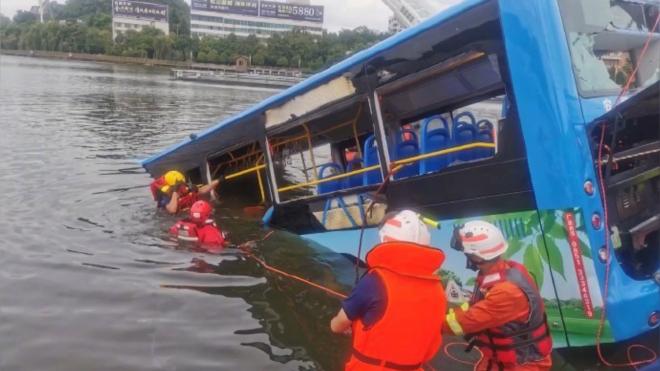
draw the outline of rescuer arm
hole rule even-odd
[[[203,186],[199,188],[198,192],[200,193],[198,194],[206,194],[210,193],[213,189],[217,188],[220,183],[220,180],[218,179],[211,181],[211,183]]]
[[[511,283],[507,282],[502,282],[491,288],[486,294],[484,299],[471,306],[465,310],[461,308],[450,310],[446,318],[447,327],[456,335],[461,336],[465,334],[471,334],[483,332],[484,330],[501,326],[512,321],[521,319],[529,315],[529,305],[524,293],[518,287]]]
[[[345,313],[344,309],[340,309],[336,316],[331,320],[330,327],[332,332],[337,333],[345,333],[351,329],[352,322]]]
[[[172,192],[172,194],[169,202],[165,207],[166,211],[171,214],[176,214],[178,210],[178,204],[179,196],[177,192]]]

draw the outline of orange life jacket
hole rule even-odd
[[[189,209],[195,202],[199,200],[197,192],[191,190],[186,186],[179,188],[178,193],[179,193],[178,206],[178,211]],[[150,188],[154,201],[159,202],[161,197],[170,195],[172,193],[163,191],[163,188],[168,185],[163,175],[153,181],[150,185]]]
[[[488,290],[495,285],[502,282],[511,282],[523,291],[529,303],[530,312],[527,321],[513,321],[499,327],[490,329],[475,335],[475,345],[479,346],[483,353],[485,358],[492,358],[493,364],[489,369],[496,370],[532,362],[541,361],[552,352],[552,340],[547,322],[543,300],[536,285],[527,270],[523,265],[513,261],[506,261],[506,269],[494,273],[478,276],[474,293],[470,304],[475,304],[484,298]]]
[[[346,370],[418,370],[436,354],[442,342],[441,329],[444,322],[447,303],[443,287],[439,277],[433,274],[444,262],[445,257],[442,250],[406,242],[393,241],[380,244],[367,254],[366,261],[371,272],[375,272],[384,284],[387,300],[385,312],[380,320],[368,327],[359,319],[353,322],[353,350],[351,358],[346,365]]]

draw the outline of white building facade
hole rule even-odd
[[[284,2],[260,0],[192,0],[190,17],[191,21],[191,36],[206,36],[225,37],[231,34],[243,37],[254,35],[261,38],[266,38],[275,33],[302,30],[309,33],[319,35],[323,33],[324,7],[311,5],[309,0],[288,0]]]
[[[170,32],[169,28],[168,7],[167,5],[158,4],[139,1],[123,0],[113,0],[113,7],[112,12],[113,16],[112,27],[114,41],[119,34],[132,30],[139,31],[146,27],[153,27],[162,31],[166,34]]]

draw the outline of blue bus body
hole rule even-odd
[[[196,136],[142,162],[145,168],[155,177],[174,167],[185,171],[200,166],[203,180],[211,178],[207,163],[211,155],[241,142],[256,141],[265,149],[273,139],[263,117],[270,112],[348,73],[358,76],[363,71],[367,74],[370,63],[388,53],[410,46],[456,18],[479,9],[497,9],[506,61],[503,83],[505,95],[515,106],[522,137],[534,205],[501,213],[485,210],[452,217],[434,213],[432,206],[426,214],[439,220],[442,228],[433,231],[433,245],[444,249],[448,257],[444,267],[462,292],[454,293],[453,302],[458,303],[468,297],[474,273],[464,270],[465,259],[460,253],[448,250],[452,226],[465,220],[484,218],[498,224],[510,240],[510,258],[524,262],[536,277],[548,307],[555,344],[561,346],[593,345],[601,311],[607,306],[605,341],[623,341],[660,326],[660,284],[651,278],[632,277],[614,252],[617,243],[609,240],[611,264],[608,296],[604,299],[606,266],[602,249],[606,244],[606,228],[601,221],[605,215],[598,184],[600,164],[595,166],[593,135],[594,125],[616,101],[618,92],[613,91],[606,95],[588,97],[580,93],[560,6],[556,1],[538,0],[467,0],[340,63],[234,117],[225,120]],[[360,229],[354,228],[300,232],[304,237],[340,253],[356,255]],[[265,176],[269,177],[268,198],[277,210],[279,203],[276,170],[271,158],[266,164]],[[365,229],[363,244],[366,251],[377,243],[377,234],[373,225]],[[397,205],[406,205],[406,198],[395,192]],[[388,153],[380,149],[381,163],[388,162]],[[438,184],[439,192],[448,187],[461,185]],[[415,178],[393,183],[414,184]],[[586,184],[593,184],[593,191],[585,192]],[[378,108],[370,101],[372,111]]]

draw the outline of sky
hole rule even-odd
[[[392,14],[388,7],[380,0],[311,0],[312,4],[325,6],[325,27],[330,31],[337,31],[344,28],[351,29],[360,26],[366,26],[372,29],[383,31],[387,30],[388,19]],[[29,10],[31,6],[38,4],[38,0],[0,0],[0,13],[11,18],[19,10]],[[437,5],[444,2],[456,3],[456,0],[429,0]],[[64,3],[64,0],[59,0],[58,3]],[[191,0],[186,0],[189,4]]]

